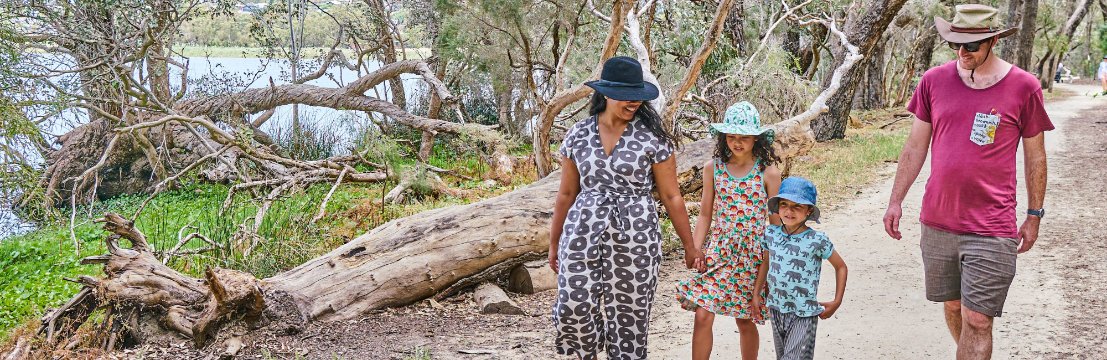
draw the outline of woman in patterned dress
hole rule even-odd
[[[591,100],[590,117],[577,123],[568,131],[560,149],[562,174],[551,223],[550,265],[558,274],[558,294],[552,315],[556,333],[555,344],[557,353],[595,360],[604,351],[610,359],[645,359],[647,355],[648,322],[656,288],[658,271],[662,255],[658,212],[651,191],[656,188],[685,247],[686,267],[703,266],[703,253],[694,246],[687,214],[676,178],[676,164],[673,152],[674,138],[661,127],[660,118],[647,102],[659,96],[657,87],[642,80],[641,64],[629,57],[616,57],[605,62],[600,80],[587,83],[596,91]]]
[[[762,242],[768,217],[766,201],[777,193],[781,180],[781,172],[771,164],[779,161],[771,146],[773,134],[771,129],[762,128],[757,110],[750,103],[742,101],[727,108],[724,123],[712,124],[712,131],[717,137],[715,158],[704,165],[701,207],[694,237],[695,246],[705,249],[707,270],[677,284],[678,298],[685,309],[695,311],[692,347],[692,360],[709,360],[713,341],[712,326],[716,314],[734,317],[739,330],[742,359],[757,359],[759,339],[756,324],[763,324],[768,311],[763,303],[768,261],[762,258]],[[710,231],[710,241],[704,242]]]

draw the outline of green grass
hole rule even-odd
[[[791,171],[791,175],[807,178],[814,183],[819,191],[819,202],[823,205],[835,206],[854,196],[860,190],[880,178],[878,171],[888,163],[896,161],[906,139],[907,128],[889,131],[869,129],[849,129],[846,138],[817,144],[807,156],[796,161]]]
[[[473,180],[458,180],[451,185],[471,192],[464,197],[439,196],[435,197],[410,196],[403,203],[382,205],[380,201],[395,184],[393,180],[372,184],[340,186],[327,204],[327,216],[317,224],[309,224],[331,184],[319,184],[275,202],[257,233],[264,238],[248,257],[243,254],[249,243],[237,241],[234,236],[242,223],[252,226],[259,201],[246,192],[236,195],[234,204],[223,216],[218,213],[229,189],[224,185],[185,185],[180,189],[166,192],[154,198],[136,221],[136,227],[145,234],[155,252],[168,250],[177,243],[179,233],[199,232],[220,245],[219,251],[171,259],[168,264],[182,273],[198,277],[206,267],[221,267],[247,271],[260,278],[269,277],[327,252],[385,222],[434,208],[468,203],[499,194],[533,181],[534,174],[523,171],[506,184],[490,189],[483,188],[482,178],[488,170],[473,154],[459,154],[445,146],[437,146],[429,163],[447,169],[454,169]],[[61,305],[79,290],[79,285],[64,280],[82,275],[101,276],[101,267],[78,265],[80,258],[107,253],[103,240],[107,233],[91,221],[109,210],[130,218],[146,196],[126,196],[78,209],[75,233],[80,247],[79,252],[70,237],[67,221],[44,225],[35,231],[0,241],[0,320],[0,343],[4,342],[12,329],[42,315],[47,308]],[[415,164],[412,156],[400,156],[394,165],[402,169]],[[194,239],[185,248],[198,248],[205,244]],[[443,177],[448,181],[456,180],[448,175]]]
[[[0,308],[4,309],[0,314],[0,344],[5,340],[8,330],[23,323],[31,317],[42,314],[46,307],[60,305],[79,290],[79,285],[62,280],[63,277],[75,278],[81,275],[93,275],[98,272],[98,268],[89,266],[83,267],[75,266],[80,256],[75,254],[72,242],[68,241],[68,233],[60,228],[52,228],[37,231],[0,242],[0,290]],[[94,241],[87,228],[82,228],[77,232],[83,248],[81,256],[95,255],[104,251],[103,246]]]
[[[179,45],[175,49],[185,57],[203,57],[224,58],[254,58],[263,56],[265,49],[260,47],[226,47],[212,46],[190,45]],[[424,59],[430,56],[430,50],[426,48],[412,48],[404,50],[408,59]],[[301,54],[306,57],[310,57],[320,55],[329,50],[329,48],[314,48],[301,48]],[[341,49],[346,57],[352,57],[356,53],[351,49]],[[403,57],[398,54],[398,57]]]

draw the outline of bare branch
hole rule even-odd
[[[592,0],[587,0],[586,2],[587,6],[592,13],[598,18],[608,23],[612,23],[612,18],[604,14],[597,9],[594,4]],[[622,0],[615,0],[620,1]]]
[[[310,222],[313,224],[322,218],[325,214],[326,206],[332,196],[338,187],[341,183],[347,172],[350,169],[347,167],[342,170],[337,179],[321,203],[318,211],[316,216],[314,216]]]
[[[809,4],[812,0],[807,0],[797,6],[791,7],[783,0],[781,1],[784,10],[785,9],[779,18],[773,23],[770,26],[764,33],[765,34],[758,46],[743,65],[739,68],[738,72],[740,73],[746,70],[752,62],[763,49],[766,45],[773,32],[778,25],[786,19],[794,17],[795,11],[800,9]]]
[[[693,59],[690,67],[683,80],[674,92],[669,103],[665,108],[663,115],[663,124],[666,128],[671,130],[675,128],[675,118],[685,95],[695,83],[698,78],[707,59],[714,48],[721,33],[726,18],[730,10],[734,5],[734,0],[721,0],[716,10],[712,26],[708,31],[704,40]]]

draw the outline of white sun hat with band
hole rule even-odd
[[[1001,38],[1009,36],[1016,32],[1018,28],[1001,28],[997,9],[989,6],[977,4],[964,4],[955,6],[954,18],[951,22],[937,16],[934,19],[936,30],[944,40],[955,43],[968,43],[982,40],[997,36]]]

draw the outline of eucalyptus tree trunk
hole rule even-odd
[[[927,24],[924,28],[920,30],[920,36],[919,41],[921,42],[915,49],[915,61],[913,69],[913,77],[919,77],[929,69],[933,60],[933,55],[935,47],[935,43],[938,39],[938,34],[935,28]]]
[[[1036,22],[1039,0],[1011,0],[1008,10],[1008,27],[1015,27],[1019,30],[1013,35],[1006,38],[1007,44],[1000,51],[1003,58],[1022,69],[1027,70],[1032,66],[1033,46],[1036,28]]]
[[[1021,28],[1022,7],[1025,0],[1009,0],[1008,4],[1005,28]],[[1014,58],[1016,60],[1019,41],[1018,40],[1022,33],[1018,31],[1005,39],[1005,44],[1001,45],[998,53],[1002,58],[1014,63]]]
[[[862,68],[862,75],[854,101],[856,101],[855,109],[869,110],[883,108],[886,104],[886,95],[884,91],[884,71],[885,61],[884,56],[885,50],[885,46],[877,46],[870,55],[866,57],[864,65]]]
[[[532,141],[537,175],[543,178],[554,171],[554,158],[550,149],[550,132],[556,118],[564,108],[586,97],[591,93],[591,89],[581,83],[571,88],[557,90],[554,96],[547,100],[540,100],[540,111],[535,125],[532,129]],[[602,63],[614,55],[619,46],[626,22],[626,14],[624,9],[633,9],[634,2],[629,0],[619,0],[613,2],[609,32],[604,42],[603,49],[599,55],[599,61],[588,80],[599,79]]]
[[[724,23],[724,31],[725,36],[737,53],[737,57],[741,58],[745,56],[745,46],[746,40],[744,32],[745,22],[745,13],[744,0],[737,0],[728,13]]]
[[[1080,0],[1075,6],[1072,13],[1062,28],[1058,29],[1058,33],[1055,39],[1057,42],[1048,54],[1043,60],[1045,67],[1040,73],[1039,81],[1042,87],[1050,92],[1053,86],[1054,80],[1057,70],[1057,64],[1063,61],[1075,33],[1088,11],[1093,0]]]
[[[860,18],[847,29],[847,36],[850,43],[858,47],[860,54],[867,58],[872,55],[879,44],[890,23],[899,12],[906,0],[890,0],[888,1],[874,1],[861,13]],[[811,127],[814,132],[816,140],[821,141],[844,138],[848,118],[856,88],[862,72],[860,68],[855,66],[850,68],[842,79],[841,88],[825,102],[829,110],[821,115],[811,123]],[[838,68],[844,57],[836,53],[834,68]],[[823,87],[829,86],[830,76],[823,79]]]

